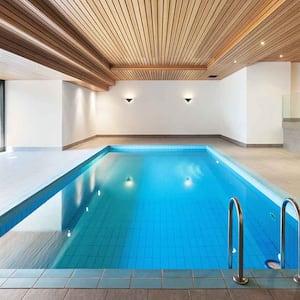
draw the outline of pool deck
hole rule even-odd
[[[281,148],[243,148],[218,138],[189,137],[185,138],[147,137],[140,138],[118,137],[98,137],[65,151],[29,151],[5,153],[0,153],[0,189],[1,193],[0,210],[1,215],[10,208],[16,205],[36,191],[44,187],[94,154],[108,144],[208,144],[216,147],[242,165],[268,180],[286,192],[287,196],[291,196],[300,199],[300,153],[294,153]],[[76,290],[66,283],[71,282],[72,276],[68,276],[68,280],[60,289],[56,289],[54,285],[52,289],[34,287],[33,283],[29,285],[5,287],[5,282],[11,278],[10,282],[17,281],[13,278],[16,271],[12,270],[10,275],[3,277],[1,282],[0,299],[131,299],[241,299],[245,296],[245,299],[300,299],[300,286],[293,285],[291,273],[269,273],[261,279],[267,279],[253,286],[232,286],[231,281],[226,282],[226,276],[220,274],[220,279],[225,285],[193,285],[193,289],[188,286],[172,286],[164,285],[161,277],[162,285],[156,289],[148,288],[134,288],[130,282],[126,289],[106,289],[110,286],[104,286],[95,290],[92,286],[88,289],[80,289],[80,283]],[[288,284],[284,285],[279,283],[277,274]],[[198,281],[202,283],[208,282],[208,276]],[[40,280],[44,273],[42,273],[34,279]],[[98,278],[97,284],[101,283]],[[257,282],[257,278],[252,282]]]

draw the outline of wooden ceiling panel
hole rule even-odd
[[[60,63],[56,68],[83,82],[97,84],[99,88],[105,89],[116,80],[195,80],[208,79],[208,76],[216,74],[219,80],[243,67],[259,61],[300,61],[300,0],[120,0],[2,0],[0,5],[4,12],[6,37],[1,36],[7,50],[21,52],[20,46],[23,38],[29,46],[23,56],[32,57],[38,62],[48,65],[37,53],[33,54],[28,53],[30,44],[34,44],[33,49],[44,48],[40,44],[50,48],[51,66],[55,66],[55,51]],[[26,41],[24,33],[38,42]],[[68,65],[63,68],[59,65],[63,61]],[[261,40],[265,40],[265,47],[260,45]],[[12,36],[6,36],[12,31]],[[278,57],[281,53],[285,57]],[[17,46],[14,40],[18,40]]]

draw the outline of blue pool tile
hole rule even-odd
[[[67,278],[53,278],[55,277],[49,278],[42,278],[44,277],[40,278],[39,279],[34,286],[34,288],[64,288],[66,285],[69,279]]]
[[[222,272],[221,274],[220,270],[193,270],[193,277],[201,277],[218,278],[222,278]]]
[[[100,288],[129,288],[130,284],[130,279],[122,278],[102,278],[98,286]]]
[[[131,287],[132,288],[161,288],[161,279],[155,278],[135,278],[132,280]]]
[[[193,282],[191,278],[164,278],[162,284],[164,289],[165,288],[193,288]]]
[[[44,269],[19,269],[10,276],[12,277],[16,277],[25,278],[30,277],[28,278],[40,277],[41,275],[44,271]]]
[[[73,271],[72,277],[78,277],[83,278],[85,277],[94,278],[98,277],[97,278],[101,277],[104,271],[103,269],[77,269]]]
[[[0,278],[5,277],[5,278],[11,276],[15,271],[15,269],[0,269]]]
[[[130,278],[132,273],[132,270],[122,269],[106,269],[103,274],[103,277],[106,278]]]
[[[135,270],[133,273],[133,277],[136,278],[161,278],[161,270]]]
[[[192,271],[190,270],[163,270],[163,277],[166,278],[191,278],[192,276]]]
[[[194,288],[226,288],[226,285],[223,279],[221,278],[194,278]]]
[[[66,277],[70,277],[73,272],[73,269],[47,269],[42,275],[42,277],[48,277],[46,278],[52,277],[56,277],[61,278]]]
[[[92,278],[71,278],[69,282],[67,283],[66,288],[96,288],[98,284],[99,280],[100,279]]]
[[[1,287],[4,288],[31,288],[37,280],[37,278],[8,278],[7,281],[5,281]]]

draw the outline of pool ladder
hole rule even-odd
[[[291,204],[296,212],[297,217],[298,221],[298,272],[293,278],[294,281],[298,284],[300,284],[300,209],[298,205],[293,198],[286,198],[283,203],[281,208],[281,212],[280,233],[280,263],[281,269],[285,269],[285,238],[286,212],[286,208],[288,204]]]
[[[228,268],[232,270],[232,254],[233,250],[232,243],[232,216],[233,206],[235,206],[237,214],[238,222],[238,274],[233,275],[233,281],[238,284],[242,285],[246,285],[249,281],[247,277],[244,277],[243,272],[243,259],[244,245],[243,241],[244,237],[243,228],[243,215],[242,211],[241,206],[238,199],[234,197],[230,199],[228,211]]]

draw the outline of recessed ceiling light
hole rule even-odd
[[[233,63],[236,64],[237,63],[237,59],[236,61],[235,59]]]
[[[263,46],[266,44],[264,43],[266,42],[262,41],[259,43]]]
[[[281,54],[278,56],[281,58],[283,58],[283,55]]]

